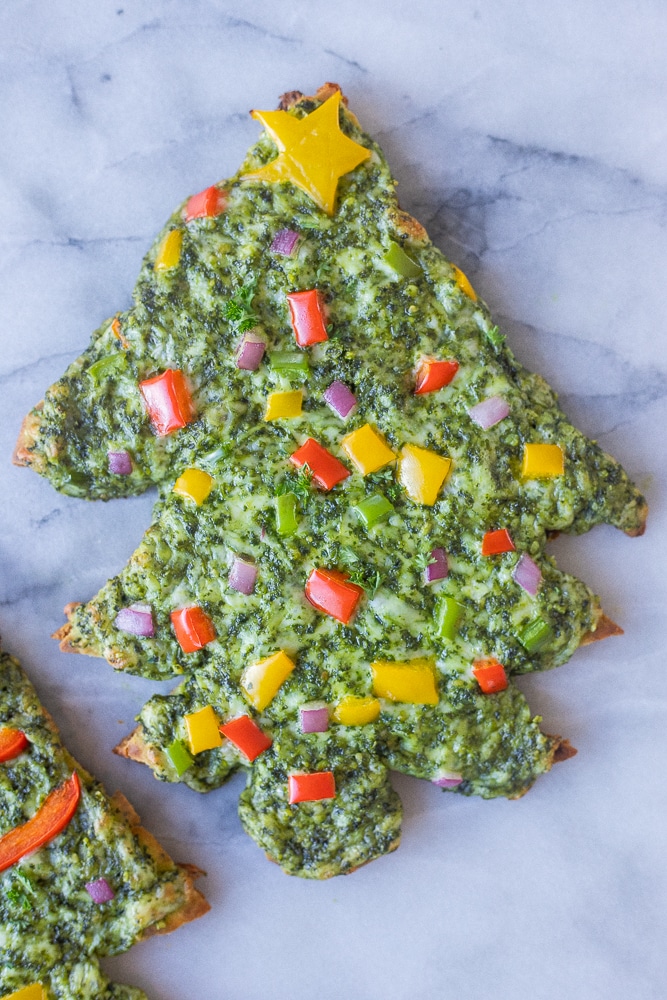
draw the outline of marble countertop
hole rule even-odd
[[[555,5],[506,0],[316,2],[125,0],[8,0],[0,7],[0,393],[0,629],[6,647],[21,658],[74,753],[112,789],[122,789],[172,853],[209,871],[204,888],[214,909],[205,919],[104,964],[116,980],[141,986],[153,1000],[388,1000],[557,1000],[658,1000],[667,984],[666,835],[667,694],[664,679],[665,562],[664,445],[667,399],[665,262],[667,258],[667,9],[661,0],[567,0]],[[400,184],[401,203],[425,224],[436,244],[469,275],[521,360],[550,379],[573,421],[621,460],[650,498],[649,531],[639,540],[603,527],[582,538],[559,538],[552,547],[560,565],[587,580],[626,634],[582,650],[560,670],[520,682],[547,731],[563,733],[580,753],[552,771],[522,801],[485,801],[441,794],[425,782],[396,777],[406,814],[401,849],[348,877],[315,885],[282,875],[242,831],[235,811],[242,778],[205,797],[155,782],[149,772],[110,753],[156,684],[114,674],[104,662],[62,654],[50,638],[68,601],[87,598],[123,565],[149,523],[153,498],[94,504],[58,495],[46,481],[9,463],[21,418],[82,348],[101,319],[127,306],[142,255],[175,203],[234,170],[259,129],[246,113],[250,107],[271,108],[284,90],[311,92],[325,80],[338,80],[366,129],[381,141]]]

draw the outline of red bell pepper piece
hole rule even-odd
[[[190,197],[183,212],[183,216],[186,223],[199,218],[211,218],[220,215],[225,211],[227,203],[227,193],[214,185]]]
[[[325,317],[323,305],[320,293],[317,289],[306,290],[287,294],[291,322],[298,346],[305,347],[328,340],[325,322]]]
[[[250,762],[270,747],[273,741],[271,737],[263,731],[249,715],[243,715],[219,727],[220,732],[236,746],[246,757]]]
[[[507,688],[508,684],[507,676],[503,665],[493,657],[489,659],[477,661],[473,664],[472,672],[476,679],[483,693],[490,694],[498,692]]]
[[[28,739],[22,731],[10,728],[4,728],[0,730],[0,763],[5,762],[14,758],[20,754],[29,744]]]
[[[312,477],[316,484],[324,490],[330,490],[337,484],[347,478],[350,474],[349,470],[333,455],[313,438],[308,438],[306,442],[289,457],[292,463],[299,468],[307,465],[312,473]]]
[[[212,621],[200,606],[190,606],[172,612],[170,616],[178,642],[185,653],[195,652],[214,640],[217,634]]]
[[[423,358],[417,369],[414,394],[424,394],[436,391],[450,384],[459,369],[458,361],[451,360],[441,360],[430,358]]]
[[[39,809],[30,819],[0,837],[0,872],[17,863],[24,856],[35,851],[53,838],[65,828],[75,813],[80,797],[81,789],[79,777],[76,770],[70,778],[49,793]]]
[[[180,369],[168,369],[162,374],[151,379],[140,382],[139,386],[153,427],[158,436],[165,436],[176,430],[185,426],[195,419],[196,412],[186,377]]]
[[[306,596],[310,603],[319,610],[333,617],[344,624],[348,624],[356,611],[359,602],[364,593],[363,587],[350,583],[346,575],[335,570],[315,569],[309,575],[305,589]]]
[[[488,532],[483,537],[481,553],[483,556],[487,556],[499,554],[515,550],[515,546],[510,536],[508,529],[500,529]]]
[[[303,773],[290,775],[288,781],[289,801],[290,805],[299,802],[335,798],[335,775],[330,771],[325,772]]]

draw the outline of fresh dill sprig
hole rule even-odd
[[[290,493],[294,494],[302,503],[307,503],[312,495],[311,478],[312,480],[312,471],[306,462],[297,473],[288,473],[276,489],[276,497]]]
[[[486,332],[487,338],[493,346],[497,348],[503,345],[505,341],[505,336],[499,332],[499,327],[496,325],[489,328]]]
[[[31,879],[27,873],[20,871],[15,871],[12,876],[12,883],[10,887],[6,892],[7,899],[15,906],[25,911],[29,911],[34,909],[31,897],[35,896],[35,889]]]

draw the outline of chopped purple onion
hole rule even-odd
[[[432,780],[432,783],[443,788],[452,788],[456,787],[462,783],[463,779],[462,775],[460,773],[451,771],[443,771],[438,777]]]
[[[126,451],[110,451],[107,453],[108,457],[109,473],[121,475],[129,475],[132,471],[132,463],[130,454]]]
[[[434,548],[431,552],[431,561],[426,567],[424,573],[425,583],[429,584],[446,578],[448,574],[448,561],[446,551],[442,548]]]
[[[538,590],[542,579],[542,573],[538,565],[525,552],[521,556],[513,570],[512,575],[516,583],[532,596],[536,596]]]
[[[484,430],[488,429],[506,418],[510,412],[510,406],[502,397],[494,396],[486,399],[472,407],[468,411],[470,418]]]
[[[285,256],[293,256],[300,237],[299,233],[289,229],[282,229],[276,233],[272,242],[270,249],[273,252]]]
[[[236,363],[236,367],[243,370],[256,371],[262,360],[266,347],[265,341],[257,334],[249,332],[245,334],[237,351]]]
[[[114,621],[115,628],[134,635],[145,637],[154,637],[155,631],[152,608],[150,605],[136,603],[127,608],[124,608],[119,611]]]
[[[229,586],[233,589],[245,595],[249,595],[253,593],[255,586],[258,573],[258,567],[253,563],[245,561],[235,556],[228,580]]]
[[[324,732],[328,730],[329,724],[329,709],[325,702],[312,702],[300,706],[300,719],[302,732],[307,733]]]
[[[85,888],[93,901],[97,904],[101,904],[109,902],[115,898],[115,894],[105,878],[100,878],[96,880],[85,884]]]
[[[337,380],[336,380],[324,391],[324,398],[328,405],[342,418],[346,418],[356,404],[356,398],[347,385]]]

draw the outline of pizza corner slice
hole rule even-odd
[[[62,745],[55,726],[17,660],[0,651],[0,926],[0,995],[7,1000],[111,1000],[146,1000],[142,990],[110,983],[100,968],[98,958],[128,950],[133,944],[156,933],[165,933],[205,913],[210,908],[193,883],[202,872],[192,866],[175,864],[151,834],[143,828],[134,809],[119,792],[109,798],[100,784],[72,758]]]
[[[180,678],[174,693],[150,699],[119,752],[149,765],[158,777],[204,790],[220,785],[239,766],[249,771],[239,810],[247,831],[287,872],[317,878],[349,871],[397,846],[401,805],[388,780],[392,768],[463,794],[521,796],[538,776],[573,752],[567,741],[543,733],[512,677],[561,665],[584,643],[620,632],[587,584],[560,570],[546,548],[553,535],[611,523],[631,536],[643,533],[647,504],[618,462],[569,423],[548,383],[520,366],[465,274],[432,244],[422,226],[398,207],[392,174],[380,148],[360,127],[335,84],[310,97],[290,92],[277,110],[252,112],[265,129],[236,175],[188,198],[174,212],[144,260],[131,308],[101,325],[88,347],[25,420],[15,455],[65,492],[90,499],[127,496],[156,483],[159,493],[152,524],[126,567],[87,603],[70,605],[59,636],[63,649],[105,657],[116,669],[158,679]]]

